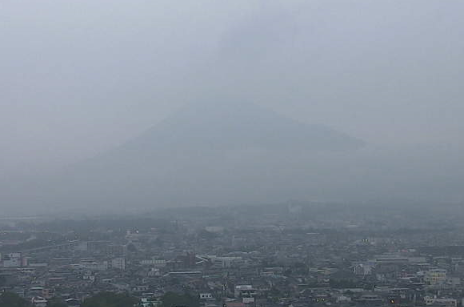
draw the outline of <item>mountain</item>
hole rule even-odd
[[[329,155],[338,155],[359,149],[364,143],[357,139],[323,126],[300,123],[257,105],[248,103],[203,103],[190,105],[181,109],[160,123],[134,139],[95,158],[73,165],[51,181],[44,181],[46,186],[41,187],[39,195],[33,198],[45,200],[44,205],[51,203],[57,206],[99,206],[108,207],[181,205],[262,202],[292,198],[299,195],[305,185],[304,180],[305,174],[321,168],[320,159]]]
[[[150,150],[160,146],[169,151],[189,149],[232,150],[254,147],[269,150],[281,150],[287,148],[291,150],[307,150],[311,151],[330,150],[344,150],[357,148],[362,145],[361,141],[330,129],[322,126],[304,124],[279,115],[274,112],[254,104],[242,103],[223,104],[217,103],[207,103],[187,107],[182,109],[159,125],[154,127],[138,138],[126,144],[125,148],[136,148],[140,150]]]
[[[383,203],[458,203],[464,200],[461,184],[464,179],[464,172],[455,165],[461,165],[461,152],[449,148],[417,147],[388,148],[365,145],[362,141],[326,127],[301,123],[287,118],[257,105],[245,103],[204,103],[190,105],[180,110],[146,132],[122,145],[93,158],[69,167],[52,178],[41,178],[27,185],[10,183],[9,193],[4,193],[5,185],[0,186],[4,209],[9,205],[16,208],[35,207],[34,211],[76,208],[89,213],[128,210],[172,206],[280,203],[292,199],[339,202]]]

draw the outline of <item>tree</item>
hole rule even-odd
[[[163,303],[163,307],[174,307],[178,306],[193,307],[199,307],[199,299],[197,296],[193,296],[189,294],[185,294],[181,295],[171,292],[166,292],[161,299],[162,303]]]
[[[139,301],[139,300],[127,294],[120,294],[109,292],[103,292],[89,298],[85,299],[81,307],[131,307],[136,305]]]
[[[329,286],[332,288],[338,289],[347,288],[356,288],[357,286],[356,282],[346,279],[330,279],[329,282]]]
[[[68,307],[68,305],[63,301],[57,298],[51,298],[47,303],[47,307]]]
[[[5,276],[1,275],[0,276],[0,286],[4,286],[6,284],[6,280]]]
[[[274,302],[277,302],[278,300],[282,295],[281,291],[276,287],[274,285],[270,290],[268,294],[270,300]]]
[[[0,299],[0,307],[29,307],[32,305],[27,301],[25,300],[18,295],[14,293],[5,292],[1,294]]]
[[[132,253],[137,252],[137,248],[136,247],[133,243],[129,243],[127,246],[127,251],[132,252]]]

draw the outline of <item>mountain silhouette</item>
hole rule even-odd
[[[5,206],[9,204],[17,210],[24,208],[63,210],[75,209],[90,213],[130,211],[134,208],[143,209],[172,206],[279,203],[292,199],[337,202],[355,202],[370,203],[406,200],[422,202],[460,202],[464,196],[459,185],[463,180],[464,172],[454,167],[462,159],[458,152],[453,154],[446,149],[414,148],[400,151],[383,147],[368,145],[357,139],[323,126],[306,124],[287,118],[260,106],[246,103],[220,104],[210,103],[188,105],[137,137],[117,147],[91,159],[72,165],[57,175],[14,185],[8,191],[2,186],[2,199]],[[436,155],[450,157],[437,163]]]
[[[334,167],[334,163],[326,157],[343,155],[363,147],[362,141],[323,126],[305,124],[285,117],[258,105],[247,103],[203,103],[189,105],[181,109],[152,128],[122,145],[100,155],[72,166],[40,188],[40,193],[35,199],[43,200],[44,205],[98,207],[154,206],[269,202],[307,196],[316,179]]]
[[[202,104],[194,104],[183,108],[139,137],[125,144],[122,148],[137,148],[137,150],[161,149],[169,151],[189,149],[214,150],[229,150],[253,147],[269,150],[282,150],[286,148],[290,150],[307,150],[311,151],[332,150],[344,150],[357,148],[364,144],[359,140],[323,126],[305,124],[290,119],[255,104],[247,103],[204,103]]]

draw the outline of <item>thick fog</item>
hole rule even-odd
[[[184,194],[180,183],[193,182],[202,168],[173,161],[177,168],[170,176],[169,195],[185,195],[175,202],[171,196],[163,196],[161,202],[181,204],[280,201],[291,198],[327,200],[413,199],[461,202],[464,198],[461,188],[464,164],[459,155],[464,148],[464,26],[462,1],[197,1],[123,1],[119,0],[41,1],[7,1],[0,2],[0,162],[1,206],[8,207],[16,203],[31,207],[40,196],[74,190],[50,184],[56,188],[37,188],[33,183],[74,168],[89,160],[96,161],[102,157],[123,155],[125,159],[140,159],[140,154],[112,154],[116,148],[124,148],[157,126],[172,127],[184,110],[199,110],[182,122],[185,128],[174,128],[161,136],[186,133],[180,140],[169,138],[168,142],[192,140],[189,129],[216,116],[227,117],[223,111],[209,112],[208,104],[231,105],[247,102],[282,118],[282,128],[299,140],[285,143],[287,152],[272,160],[279,142],[270,139],[259,148],[249,145],[259,138],[249,137],[241,151],[269,159],[269,164],[258,166],[247,160],[239,168],[254,169],[261,175],[247,182],[238,170],[235,179],[215,189],[199,188],[192,195]],[[295,132],[296,122],[325,131],[322,143],[347,137],[343,142],[364,144],[340,159],[322,161],[323,153],[317,152],[317,168],[304,169],[305,163],[284,164],[273,173],[269,165],[290,156],[304,156],[300,145],[306,134]],[[201,139],[203,147],[247,134],[247,129],[223,136],[221,127],[211,126],[217,132],[212,139]],[[205,186],[234,167],[214,158],[220,167],[206,175]],[[155,195],[136,189],[130,194],[140,196],[144,206],[156,202]],[[96,173],[80,171],[75,177],[91,185]],[[102,197],[91,201],[79,198],[80,202],[101,202],[108,207],[114,199]],[[160,156],[150,156],[149,165],[166,165]],[[108,193],[128,183],[123,180],[107,187]],[[99,192],[75,187],[74,195]],[[139,180],[166,184],[145,174]],[[146,168],[140,161],[129,177]],[[247,117],[247,107],[243,107],[236,115]],[[196,152],[190,158],[205,159],[205,154]],[[270,131],[251,128],[257,136]],[[72,201],[63,196],[54,205]],[[267,119],[255,119],[265,127],[268,123]],[[99,178],[93,187],[101,186],[105,179]],[[236,160],[238,142],[231,152]],[[263,184],[266,179],[277,177],[281,179]],[[42,200],[36,206],[46,206],[49,202]],[[186,153],[194,147],[181,147]],[[258,193],[252,186],[260,183]],[[15,200],[31,193],[25,200]],[[153,146],[160,140],[152,137]],[[223,189],[234,184],[236,189]]]

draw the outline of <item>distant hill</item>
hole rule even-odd
[[[129,142],[116,150],[142,151],[161,150],[165,151],[202,150],[242,150],[248,148],[259,148],[265,150],[307,150],[311,151],[344,150],[359,148],[364,143],[357,139],[323,126],[305,124],[290,119],[257,105],[248,103],[205,103],[190,105],[180,110],[139,137]]]
[[[290,199],[313,201],[369,204],[378,203],[386,206],[406,204],[462,203],[464,199],[462,188],[464,173],[458,166],[462,164],[461,152],[447,148],[419,147],[384,148],[365,144],[360,140],[323,126],[311,125],[292,120],[259,106],[245,103],[224,104],[202,103],[187,106],[144,133],[120,146],[91,159],[75,164],[55,176],[31,181],[7,182],[9,187],[0,184],[3,208],[35,208],[35,211],[54,210],[85,209],[87,213],[118,212],[125,210],[173,206],[263,204],[284,202]]]
[[[365,144],[360,140],[323,126],[300,123],[257,105],[245,103],[222,104],[217,103],[190,104],[136,138],[95,158],[76,164],[45,185],[38,197],[56,205],[89,206],[150,206],[242,203],[278,200],[292,198],[297,190],[304,190],[305,182],[301,180],[312,167],[323,167],[317,160],[331,153],[337,155],[356,150]]]

